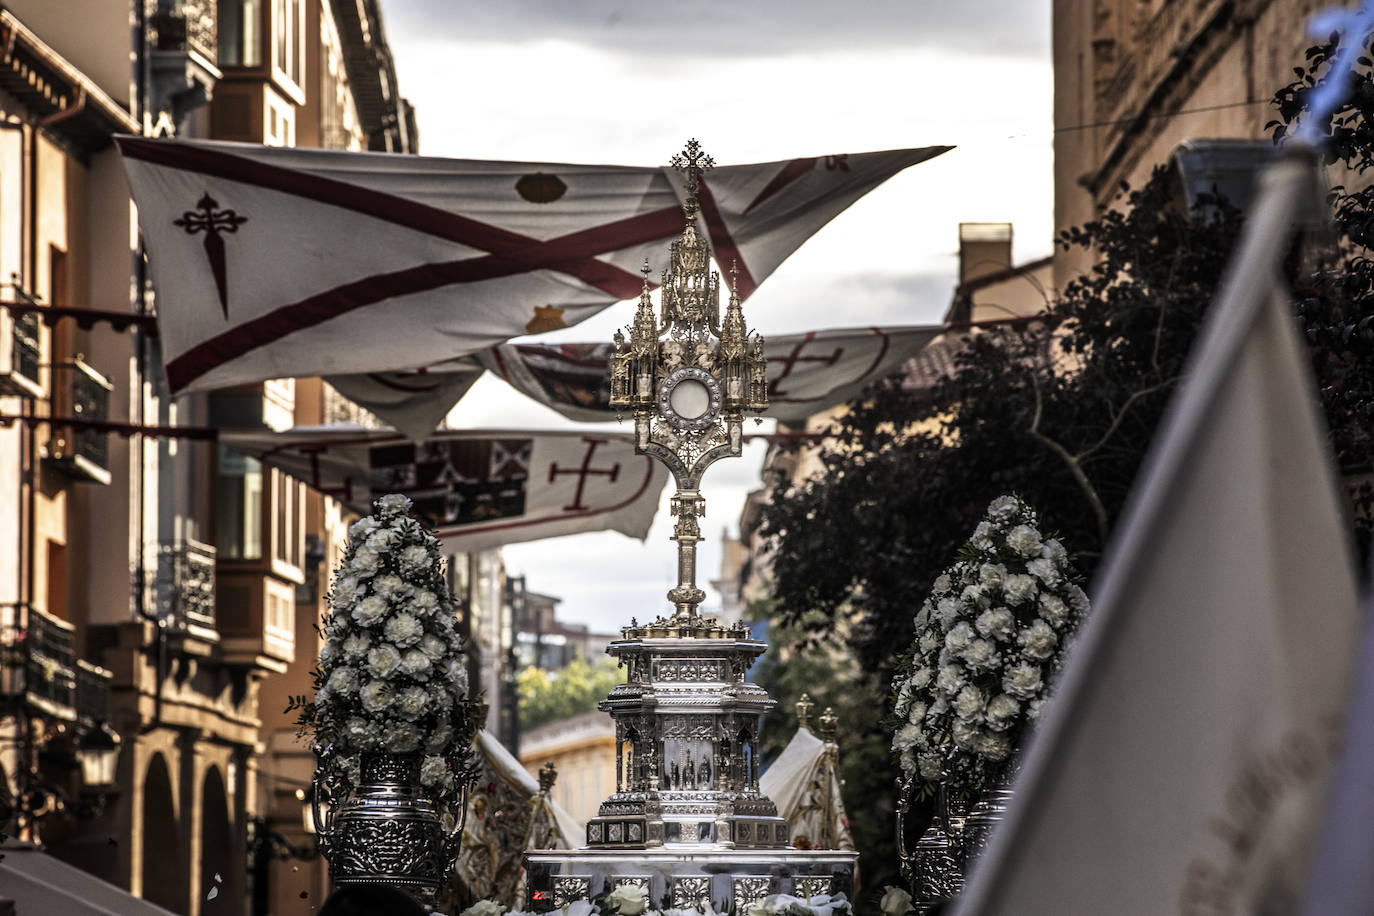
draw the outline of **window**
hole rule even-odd
[[[304,89],[304,61],[305,55],[304,0],[273,0],[272,47],[272,65],[274,77],[285,80],[298,89]]]
[[[262,555],[262,538],[263,468],[258,460],[221,446],[218,450],[219,468],[216,509],[217,546],[220,557],[226,559],[259,559]]]
[[[304,565],[304,541],[305,485],[277,470],[271,469],[272,500],[275,525],[273,552],[273,561],[299,571]]]
[[[221,0],[219,7],[219,26],[218,53],[220,65],[228,67],[256,67],[261,65],[261,34],[262,0]]]

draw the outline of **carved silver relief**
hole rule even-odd
[[[696,907],[700,908],[705,906],[709,901],[709,877],[684,877],[678,879],[673,883],[672,892],[672,906],[676,908]]]
[[[556,876],[553,880],[553,900],[555,907],[563,907],[579,900],[586,900],[590,898],[590,892],[591,880],[589,876]]]
[[[745,913],[749,907],[762,902],[768,894],[770,887],[770,878],[750,876],[750,877],[733,877],[733,899],[736,913]]]
[[[826,877],[797,877],[793,879],[793,896],[808,900],[812,897],[833,893],[833,879],[827,875]]]

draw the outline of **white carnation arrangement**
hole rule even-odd
[[[707,903],[703,909],[694,907],[660,910],[652,908],[645,889],[634,885],[620,885],[607,894],[601,895],[594,901],[576,901],[565,905],[556,912],[562,916],[724,916]],[[852,910],[844,894],[817,895],[805,900],[784,894],[772,895],[740,912],[747,916],[852,916]],[[483,900],[461,912],[458,916],[536,916],[536,914],[517,910],[507,910],[493,900]]]
[[[472,765],[471,741],[476,722],[476,704],[470,700],[467,670],[438,543],[409,512],[412,502],[403,495],[387,495],[374,502],[375,514],[352,524],[344,560],[335,572],[323,629],[325,640],[314,675],[315,697],[294,697],[291,708],[301,709],[298,723],[302,734],[310,734],[346,772],[356,769],[358,753],[422,753],[420,781],[438,800],[451,800],[469,776]]]
[[[954,564],[939,576],[915,619],[916,636],[909,657],[894,679],[893,711],[896,722],[893,746],[908,784],[929,795],[939,786],[973,796],[996,784],[1029,724],[1037,719],[1075,630],[1090,607],[1063,545],[1042,535],[1034,511],[1016,496],[995,498]]]

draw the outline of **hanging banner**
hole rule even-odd
[[[945,330],[942,326],[911,326],[907,327],[837,329],[765,338],[765,354],[768,361],[770,407],[764,415],[797,425],[813,414],[856,399],[869,384],[893,373],[928,349],[928,345]],[[602,422],[616,418],[609,404],[609,357],[613,346],[609,343],[505,344],[431,368],[423,373],[389,373],[391,387],[426,391],[421,401],[432,415],[442,419],[468,388],[474,366],[485,368],[527,396],[573,420],[583,422]],[[367,399],[353,399],[398,429],[412,418],[405,413],[395,411],[383,400],[391,389],[361,375],[330,379],[347,397],[360,390]],[[445,378],[455,379],[451,401],[445,393]],[[407,434],[416,434],[419,429],[406,429]]]
[[[414,510],[453,551],[471,551],[568,534],[610,529],[643,540],[656,512],[668,471],[651,458],[635,454],[632,439],[621,435],[507,431],[477,432],[443,431],[418,444],[391,430],[371,430],[351,425],[297,428],[281,432],[262,431],[224,432],[220,444],[284,471],[365,514],[374,497],[401,492],[414,502]]]
[[[637,296],[642,288],[641,263],[663,256],[664,242],[682,231],[681,177],[667,168],[497,162],[121,137],[120,146],[150,256],[168,384],[174,393],[201,390],[268,379],[414,370],[527,335],[575,325],[617,301]],[[826,222],[893,174],[949,150],[949,146],[715,167],[700,185],[698,224],[723,266],[735,265],[742,299]]]

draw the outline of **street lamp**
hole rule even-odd
[[[75,755],[81,767],[83,788],[89,791],[103,791],[115,784],[119,751],[122,739],[108,724],[101,722],[80,737],[76,744]]]

